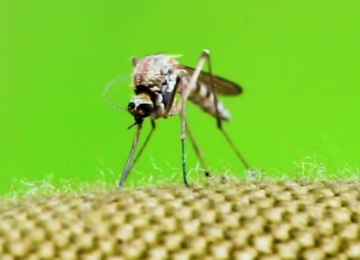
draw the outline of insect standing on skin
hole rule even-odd
[[[155,121],[161,118],[171,117],[180,113],[182,122],[181,131],[182,157],[182,163],[183,179],[186,186],[189,186],[186,169],[185,150],[185,138],[187,133],[195,150],[201,164],[206,170],[204,159],[191,131],[186,120],[186,102],[188,99],[207,113],[216,118],[217,127],[222,133],[236,154],[248,170],[249,166],[228,135],[223,128],[222,121],[230,121],[230,113],[218,99],[218,95],[234,96],[239,95],[244,91],[238,84],[212,74],[210,58],[210,52],[204,49],[195,69],[181,64],[177,61],[178,55],[170,55],[160,54],[147,56],[141,59],[133,58],[132,60],[134,67],[132,78],[132,83],[135,94],[133,98],[128,105],[127,110],[134,117],[135,121],[128,129],[137,126],[137,132],[134,139],[132,147],[119,183],[120,187],[124,186],[125,180],[136,163],[152,135],[155,128]],[[147,116],[150,118],[152,128],[139,152],[132,163],[131,162],[135,152],[144,120]],[[209,72],[201,71],[207,58]],[[107,99],[108,86],[104,94]],[[176,100],[180,97],[181,101]]]

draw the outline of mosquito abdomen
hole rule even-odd
[[[216,117],[216,112],[214,100],[214,96],[209,87],[198,82],[197,82],[195,86],[191,91],[190,95],[189,96],[189,100],[199,107],[205,112],[215,117]],[[221,120],[228,121],[229,121],[231,117],[230,112],[229,112],[221,101],[217,100],[217,107]]]

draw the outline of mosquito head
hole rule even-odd
[[[154,106],[150,98],[140,96],[136,96],[129,102],[128,107],[128,111],[134,116],[135,122],[134,124],[129,127],[130,128],[135,125],[140,124],[142,123],[144,119],[152,114],[154,110]]]

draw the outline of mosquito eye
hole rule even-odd
[[[149,116],[153,111],[153,106],[150,104],[140,104],[137,108],[138,113],[143,116]]]
[[[135,103],[131,102],[130,102],[128,106],[128,110],[133,110],[135,107]]]

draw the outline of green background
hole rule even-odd
[[[308,157],[325,161],[330,172],[337,173],[339,169],[359,166],[359,117],[360,21],[360,1],[333,0],[271,1],[263,0],[183,1],[114,1],[75,0],[47,1],[42,0],[26,1],[0,0],[0,192],[10,192],[16,180],[36,181],[52,177],[55,182],[63,179],[78,182],[91,182],[102,178],[116,183],[125,163],[136,129],[126,130],[134,119],[126,112],[116,111],[105,104],[102,93],[107,83],[117,77],[131,73],[131,56],[141,57],[153,53],[182,54],[181,62],[194,67],[203,49],[211,50],[214,73],[238,82],[245,88],[243,96],[221,98],[232,114],[232,121],[224,125],[239,148],[253,167],[277,174],[291,173]],[[164,174],[176,176],[174,182],[181,182],[180,131],[180,119],[176,117],[168,120],[159,120],[155,134],[143,156],[129,178],[130,183],[136,178],[159,178]],[[188,110],[189,122],[214,172],[230,171],[244,176],[244,169],[216,127],[215,120],[190,104]],[[132,95],[129,77],[111,91],[112,99],[125,108]],[[193,169],[198,161],[188,141],[188,169]],[[144,133],[151,129],[148,121]]]

